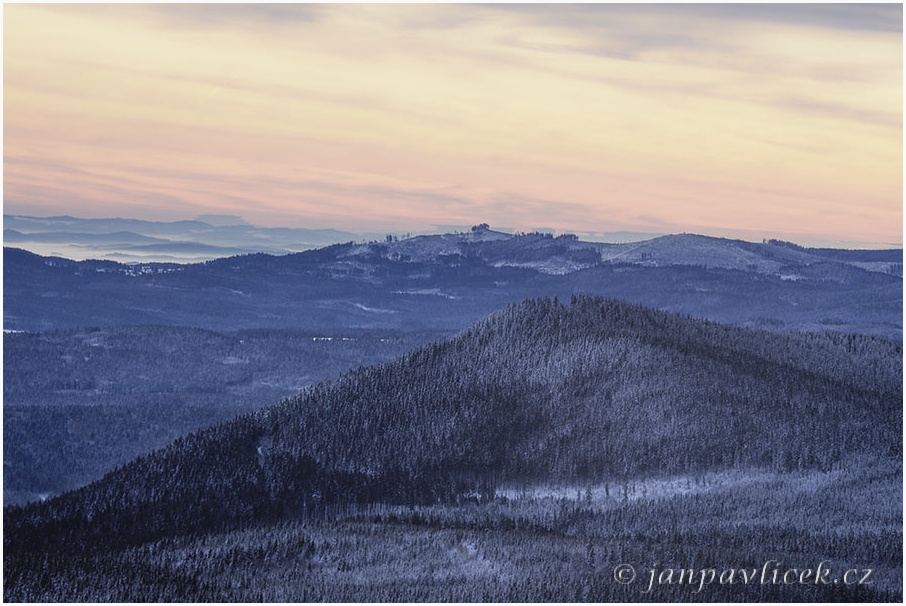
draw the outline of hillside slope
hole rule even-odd
[[[784,471],[831,468],[852,452],[898,458],[901,452],[902,354],[900,345],[860,336],[781,335],[720,325],[613,301],[579,296],[569,307],[543,298],[507,308],[448,341],[423,347],[393,362],[356,371],[310,389],[295,398],[179,440],[166,449],[141,458],[85,488],[22,510],[7,510],[4,517],[6,553],[38,549],[134,545],[159,538],[234,528],[349,503],[454,503],[470,492],[491,497],[496,486],[520,482],[617,480],[658,474],[755,467]]]

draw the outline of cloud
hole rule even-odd
[[[902,129],[903,121],[902,113],[897,113],[889,111],[879,111],[810,99],[789,97],[770,100],[771,104],[781,108],[799,113],[805,113],[810,115],[819,114],[832,119],[858,122]]]
[[[726,20],[767,22],[812,27],[822,27],[830,29],[876,32],[891,32],[902,33],[903,15],[902,4],[726,4],[705,4],[693,5],[692,10],[702,15],[709,15]]]
[[[546,26],[564,27],[573,30],[596,29],[622,19],[625,26],[627,18],[656,19],[676,23],[677,20],[691,20],[710,28],[718,22],[737,23],[781,24],[853,31],[902,32],[903,9],[901,4],[757,4],[723,3],[685,4],[597,3],[593,4],[498,4],[481,6],[490,10],[521,15]],[[669,42],[672,38],[668,37],[661,40]],[[651,38],[651,42],[658,42],[657,38]],[[638,34],[630,31],[629,36]]]
[[[646,217],[672,225],[765,226],[794,215],[830,231],[848,229],[852,219],[845,206],[872,205],[872,219],[888,241],[902,203],[902,58],[901,7],[850,5],[379,5],[197,5],[105,6],[11,5],[5,8],[5,192],[8,198],[50,207],[69,190],[74,204],[106,204],[112,209],[191,208],[193,214],[225,212],[250,218],[304,216],[356,228],[356,222],[469,223],[488,216],[493,224],[540,225],[556,215],[563,224],[599,229],[648,223]]]
[[[112,17],[129,21],[140,19],[145,21],[152,20],[159,26],[171,29],[186,30],[203,30],[228,27],[237,27],[251,29],[281,27],[317,21],[327,9],[326,5],[310,4],[224,3],[170,3],[166,4],[99,5],[61,5],[55,10],[105,19]]]

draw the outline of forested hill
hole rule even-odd
[[[899,458],[902,448],[902,350],[899,344],[863,336],[770,333],[716,324],[612,300],[580,296],[567,305],[545,298],[505,308],[448,341],[428,345],[385,365],[360,369],[306,391],[292,399],[175,441],[171,446],[130,463],[85,488],[24,508],[6,508],[4,519],[6,555],[51,549],[99,550],[166,537],[237,528],[350,503],[414,503],[455,502],[470,492],[487,496],[500,485],[570,479],[593,481],[725,468],[757,467],[779,471],[830,468],[854,451]]]

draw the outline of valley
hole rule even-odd
[[[84,329],[44,333],[4,334],[4,504],[19,504],[46,498],[87,484],[138,456],[163,447],[183,435],[277,402],[307,387],[359,366],[387,361],[425,343],[449,335],[442,332],[346,331],[332,336],[314,335],[284,330],[253,330],[227,334],[183,327],[143,326]]]

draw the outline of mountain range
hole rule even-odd
[[[363,239],[365,235],[329,229],[283,228],[267,228],[250,225],[239,217],[226,215],[203,215],[194,220],[168,222],[118,218],[112,219],[90,219],[67,216],[49,217],[36,217],[17,215],[4,215],[4,244],[13,244],[34,252],[76,259],[94,258],[124,262],[198,262],[225,256],[262,252],[281,254],[315,248],[339,242]]]
[[[545,234],[504,234],[479,225],[469,232],[358,244],[349,243],[280,256],[258,253],[193,264],[152,263],[127,265],[109,261],[73,261],[4,248],[4,329],[42,331],[74,327],[156,324],[210,328],[286,328],[330,331],[345,327],[372,329],[458,330],[506,304],[535,296],[566,296],[577,293],[607,296],[723,322],[775,330],[835,330],[902,339],[902,250],[809,249],[783,242],[756,243],[683,234],[628,244],[584,242],[571,235],[555,237]]]

